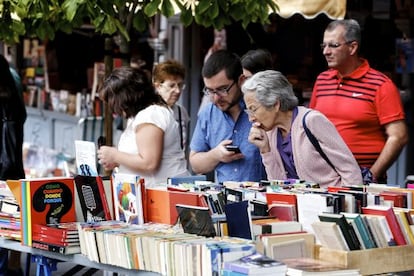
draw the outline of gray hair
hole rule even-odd
[[[326,31],[331,31],[337,27],[342,25],[345,30],[344,38],[346,42],[356,41],[360,46],[361,44],[361,31],[359,23],[356,20],[352,19],[346,19],[342,20],[337,20],[330,22],[326,28]]]
[[[266,70],[257,73],[245,81],[242,87],[242,91],[244,94],[249,93],[255,93],[255,97],[258,102],[264,107],[269,108],[275,105],[278,100],[280,103],[280,111],[286,111],[291,110],[298,105],[298,99],[295,95],[292,86],[287,79],[281,72],[273,70]]]

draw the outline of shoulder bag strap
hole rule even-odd
[[[177,105],[179,118],[179,122],[180,138],[180,143],[182,150],[183,148],[183,133],[182,118],[181,109],[179,105]]]
[[[335,170],[336,170],[333,164],[332,163],[323,151],[317,139],[306,125],[306,116],[312,111],[310,110],[308,111],[307,111],[303,117],[302,123],[306,134],[308,138],[315,148],[328,164]]]

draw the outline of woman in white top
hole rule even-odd
[[[102,146],[98,151],[98,160],[106,170],[111,170],[118,166],[120,173],[128,173],[140,175],[144,178],[147,187],[166,183],[168,177],[188,175],[184,153],[181,148],[179,137],[179,128],[171,110],[166,103],[155,91],[145,72],[139,69],[127,67],[115,68],[104,82],[101,92],[103,99],[111,110],[127,119],[127,125],[119,140],[118,147]]]

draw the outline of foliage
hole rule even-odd
[[[240,22],[245,28],[251,22],[259,22],[263,24],[268,22],[268,13],[277,11],[277,6],[273,0],[128,0],[7,0],[0,0],[0,39],[10,44],[19,41],[19,37],[23,35],[53,40],[56,32],[61,31],[68,33],[86,23],[92,25],[98,33],[110,35],[117,33],[121,34],[125,39],[129,41],[129,31],[133,29],[140,31],[145,30],[153,17],[158,14],[170,17],[180,12],[180,20],[186,26],[194,23],[207,27],[213,27],[219,30],[235,21]]]

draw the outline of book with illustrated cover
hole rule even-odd
[[[143,200],[145,200],[145,188],[144,179],[137,175],[120,173],[112,173],[112,179],[113,197],[115,220],[121,221],[133,224],[144,224],[144,204]]]
[[[179,216],[180,222],[182,226],[185,233],[195,234],[201,236],[212,237],[216,236],[216,233],[209,210],[207,207],[194,206],[181,204],[176,204],[176,208]]]
[[[103,182],[101,176],[91,176],[77,175],[74,180],[75,180],[76,188],[84,220],[87,221],[92,221],[111,220],[111,216],[108,204],[105,193]]]
[[[56,177],[52,178],[43,178],[25,179],[21,180],[22,202],[21,214],[22,226],[22,244],[31,246],[32,238],[32,228],[33,224],[57,224],[63,222],[72,222],[76,221],[76,213],[74,201],[74,179],[71,177]]]

